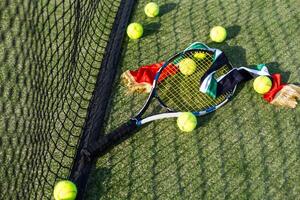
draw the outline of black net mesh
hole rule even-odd
[[[95,84],[117,11],[120,5],[120,0],[97,0],[93,1],[83,0],[41,0],[37,1],[31,0],[0,0],[0,164],[0,199],[44,199],[51,198],[52,189],[55,181],[68,177],[76,151],[87,111],[88,106]]]

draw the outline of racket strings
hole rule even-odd
[[[196,52],[191,52],[181,55],[177,58],[173,60],[174,61],[168,65],[174,65],[178,68],[171,67],[167,67],[163,70],[170,70],[166,73],[173,74],[163,79],[165,80],[160,81],[157,87],[157,93],[160,99],[170,108],[174,110],[183,111],[194,111],[203,110],[218,104],[222,102],[226,98],[227,94],[224,94],[219,97],[214,99],[207,95],[200,92],[200,79],[213,63],[213,54],[208,52],[203,52],[200,51]],[[189,75],[185,75],[181,72],[179,67],[180,63],[184,59],[191,59],[193,65],[193,61],[196,66],[195,71]],[[226,73],[230,70],[230,67],[225,65],[220,68],[216,73],[217,78],[218,77]],[[195,55],[200,52],[201,58],[196,58]]]
[[[192,89],[194,93],[199,91],[194,87],[190,88],[190,84],[189,86],[188,82],[177,82],[178,78],[176,77],[175,76],[181,76],[181,74],[177,73],[179,74],[175,74],[174,77],[172,79],[168,79],[168,84],[161,84],[160,86],[160,90],[163,91],[162,88],[166,91],[167,91],[171,94],[165,95],[163,95],[165,98],[165,102],[175,101],[177,105],[186,110],[190,110],[191,108],[188,103],[185,102],[188,101],[189,101],[191,97],[187,94],[190,92],[189,89]],[[173,86],[176,85],[180,87],[181,89],[180,96],[177,96],[171,95],[177,93],[177,91],[173,92],[172,91],[172,86]],[[202,104],[200,105],[204,106],[201,101],[197,101],[197,103]],[[179,97],[180,97],[180,101],[179,102]],[[177,102],[176,100],[177,97]],[[196,98],[195,100],[197,100]]]
[[[189,82],[181,81],[179,82],[178,80],[182,79],[182,74],[180,73],[175,74],[173,77],[168,79],[168,83],[170,84],[161,84],[160,87],[162,87],[167,91],[170,93],[169,89],[170,90],[174,85],[179,86],[180,86],[181,90],[181,92],[180,93],[182,98],[180,98],[180,101],[177,101],[177,105],[186,110],[190,110],[190,106],[187,107],[188,104],[185,102],[191,98],[191,97],[187,95],[188,91],[187,91],[190,87],[191,86],[187,83]],[[170,100],[177,100],[174,98],[180,97],[178,96],[173,96],[172,94],[176,94],[176,90],[175,92],[171,92],[172,93],[168,95],[165,95],[166,99],[165,101],[170,102]],[[197,103],[203,106],[201,101],[197,101]],[[183,59],[185,57],[182,57],[176,60],[179,62],[179,59]],[[193,92],[197,92],[197,90],[193,89]],[[201,64],[198,64],[200,68]],[[165,68],[169,70],[171,68]],[[184,56],[187,57],[189,56]],[[186,89],[187,89],[187,90],[183,90]],[[197,100],[196,98],[195,100]]]
[[[170,81],[170,83],[168,84],[161,84],[159,90],[158,90],[160,98],[163,102],[168,104],[168,107],[173,108],[172,105],[174,103],[172,103],[174,96],[172,92],[169,93],[171,94],[167,94],[163,91],[167,91],[171,90],[171,86],[169,84],[174,84],[175,86],[176,82],[174,81]],[[176,103],[178,107],[185,108],[187,110],[188,110],[186,106],[183,101],[177,101]],[[188,98],[188,96],[185,96],[185,98]]]
[[[180,82],[181,92],[180,91],[180,96],[167,95],[166,98],[169,103],[170,100],[175,101],[176,101],[176,104],[180,104],[180,107],[186,110],[188,110],[193,109],[191,108],[196,106],[191,105],[190,102],[191,100],[198,105],[202,106],[200,107],[205,107],[205,106],[202,101],[199,100],[199,98],[195,98],[191,99],[193,97],[188,94],[191,93],[195,93],[193,94],[199,93],[199,88],[193,87],[187,82]],[[173,85],[177,84],[179,83],[173,80],[175,79],[170,79],[170,84]],[[166,88],[165,89],[170,89],[165,87],[165,85],[161,85]],[[176,94],[176,91],[175,93],[172,94]],[[205,96],[204,96],[205,98],[207,97]],[[177,102],[176,100],[177,98]]]
[[[177,100],[174,98],[181,97],[180,100],[181,101],[177,101],[177,105],[180,105],[181,109],[190,110],[191,108],[191,106],[186,107],[188,106],[186,105],[190,105],[186,102],[191,100],[190,99],[191,97],[187,95],[189,91],[188,88],[191,89],[189,84],[187,83],[189,82],[178,81],[181,78],[182,80],[182,77],[173,77],[172,79],[169,79],[169,83],[171,83],[167,85],[170,87],[166,88],[164,88],[169,90],[172,85],[175,85],[180,86],[181,89],[180,96],[166,95],[166,98],[169,103],[169,100]],[[197,89],[193,87],[193,91],[194,93],[197,92]],[[203,106],[202,102],[201,101],[197,101],[197,103]],[[174,76],[182,76],[182,74],[177,74]],[[176,94],[176,91],[171,93]],[[197,64],[200,66],[202,65]],[[178,80],[177,81],[173,81],[176,80]],[[165,86],[165,85],[166,84],[162,85]],[[188,90],[183,90],[186,89]],[[196,100],[198,99],[193,99]],[[181,59],[183,59],[182,57]],[[179,83],[181,84],[178,84]]]

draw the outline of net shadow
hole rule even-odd
[[[279,109],[266,104],[262,98],[253,91],[251,82],[239,86],[235,97],[224,107],[212,114],[199,119],[200,126],[193,132],[189,134],[183,134],[177,129],[175,118],[152,123],[121,144],[97,161],[97,166],[111,168],[112,175],[102,183],[107,187],[101,197],[103,199],[117,198],[124,199],[217,199],[266,199],[279,198],[284,199],[296,197],[299,193],[300,189],[297,184],[299,168],[299,134],[298,128],[299,116],[299,109],[292,110]],[[184,49],[192,42],[201,41],[224,51],[234,66],[250,66],[265,62],[272,72],[281,72],[287,81],[297,81],[299,61],[294,57],[300,53],[296,48],[297,40],[290,43],[286,41],[295,37],[299,26],[296,22],[300,15],[295,6],[299,4],[295,1],[282,3],[263,1],[243,2],[229,1],[160,1],[161,4],[176,3],[175,8],[153,21],[161,24],[158,31],[135,42],[127,40],[120,66],[120,74],[127,69],[136,69],[140,66],[164,60],[174,53]],[[134,112],[135,106],[144,103],[143,95],[125,95],[126,88],[119,86],[114,95],[107,121],[107,131],[116,126]],[[222,25],[228,29],[229,40],[222,44],[212,43],[209,38],[209,29],[216,25]],[[131,21],[142,21],[144,1],[140,1],[137,5]],[[94,187],[91,183],[88,187]],[[89,194],[92,200],[93,195]]]

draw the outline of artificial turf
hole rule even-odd
[[[251,82],[240,85],[233,100],[224,107],[209,115],[199,118],[199,127],[191,133],[183,133],[177,128],[175,119],[168,119],[155,122],[145,126],[129,139],[98,159],[95,168],[90,176],[85,199],[300,199],[300,108],[293,109],[278,108],[266,103],[252,88]],[[120,74],[128,69],[136,69],[140,66],[161,61],[182,50],[194,41],[201,41],[224,51],[234,66],[245,66],[266,63],[272,73],[279,72],[287,82],[300,82],[300,52],[299,48],[300,40],[300,0],[282,1],[255,0],[251,1],[244,0],[238,1],[197,0],[158,1],[161,9],[160,17],[148,19],[143,12],[143,8],[148,1],[142,0],[136,3],[131,22],[141,22],[145,29],[144,37],[136,41],[126,39],[123,44],[122,59],[118,67],[119,71],[114,87],[114,94],[111,100],[105,131],[112,130],[137,112],[146,98],[147,94],[128,94],[127,89],[120,82]],[[209,30],[216,25],[222,25],[228,29],[228,39],[221,44],[213,43],[209,38]],[[151,109],[157,111],[154,105]]]
[[[0,199],[51,199],[53,186],[57,180],[68,178],[76,148],[85,119],[88,105],[92,94],[114,18],[120,1],[81,2],[82,9],[80,13],[75,12],[75,3],[80,1],[41,1],[37,3],[30,1],[0,0],[0,102]],[[240,85],[232,101],[216,112],[199,118],[199,128],[188,135],[180,132],[174,119],[161,120],[145,126],[132,137],[98,160],[95,168],[90,176],[85,199],[299,199],[300,191],[300,152],[299,107],[293,110],[278,108],[268,104],[253,90],[250,82]],[[133,41],[126,38],[123,44],[123,52],[116,79],[105,126],[105,133],[113,129],[138,111],[147,97],[145,94],[128,94],[127,90],[120,82],[120,74],[128,69],[135,69],[142,65],[164,60],[187,47],[191,42],[200,41],[224,51],[234,66],[247,66],[266,62],[271,72],[282,73],[284,81],[299,83],[300,5],[299,0],[287,1],[232,1],[179,0],[175,1],[158,1],[161,9],[161,16],[151,19],[146,17],[142,9],[148,1],[137,1],[131,21],[142,22],[146,32],[140,40]],[[81,14],[81,33],[78,45],[78,63],[73,66],[71,57],[76,15]],[[210,28],[216,25],[222,25],[228,29],[228,39],[222,44],[212,43],[208,36]],[[159,111],[156,103],[150,110]],[[28,29],[32,35],[26,36]]]

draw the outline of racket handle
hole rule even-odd
[[[94,159],[102,155],[110,149],[112,148],[126,139],[137,129],[136,121],[134,120],[130,120],[119,127],[110,133],[100,138],[89,146],[86,150],[88,152],[90,159]]]

